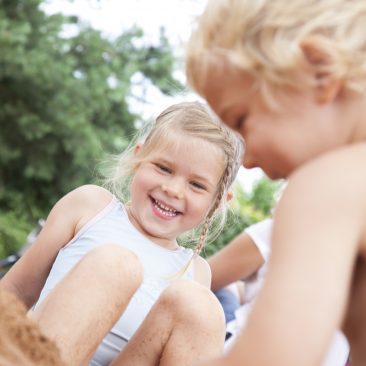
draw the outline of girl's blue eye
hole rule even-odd
[[[161,164],[156,164],[158,163],[154,164],[158,167],[158,169],[165,173],[171,173],[171,169]]]
[[[195,188],[201,190],[206,190],[206,187],[200,183],[196,182],[191,182],[191,185]]]

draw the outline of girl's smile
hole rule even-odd
[[[182,213],[178,211],[178,210],[167,204],[162,201],[155,199],[152,197],[150,197],[151,199],[153,211],[156,216],[164,220],[170,220],[174,218],[178,215],[182,214]]]

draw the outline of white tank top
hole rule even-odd
[[[169,278],[180,270],[191,258],[193,253],[191,249],[180,247],[174,251],[165,249],[149,240],[134,227],[130,222],[125,208],[114,196],[112,201],[80,230],[75,237],[60,250],[53,265],[36,306],[41,303],[48,294],[82,257],[91,250],[106,243],[119,244],[135,253],[142,263],[144,270],[144,278],[141,285],[131,300],[125,312],[100,345],[92,360],[90,365],[107,365],[114,359],[138,328],[161,293],[170,283]],[[193,280],[193,266],[190,266],[182,278]]]

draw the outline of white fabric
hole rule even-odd
[[[272,219],[267,219],[244,229],[245,233],[250,236],[254,243],[257,247],[264,260],[264,264],[255,273],[245,280],[245,286],[244,303],[251,303],[254,299],[262,285],[267,271],[267,263],[269,259],[271,252],[271,245]]]
[[[137,230],[130,222],[125,207],[114,197],[112,202],[81,229],[77,235],[60,251],[54,263],[36,306],[38,306],[56,285],[71,269],[75,264],[91,250],[106,243],[118,244],[132,251],[139,257],[144,269],[144,278],[142,284],[133,297],[123,315],[111,330],[97,350],[90,364],[94,366],[108,365],[117,355],[135,332],[161,293],[170,283],[169,278],[180,270],[189,261],[193,254],[192,250],[181,247],[174,251],[168,250],[150,241]],[[193,266],[181,277],[185,279],[193,279]]]
[[[263,284],[267,272],[268,262],[271,252],[271,236],[273,219],[268,219],[251,226],[245,229],[245,231],[251,238],[260,252],[265,262],[257,272],[246,280],[245,281],[245,287],[244,304],[236,310],[235,315],[236,318],[227,324],[227,331],[233,335],[225,342],[225,351],[228,351],[232,346],[239,333],[245,326],[256,296]],[[337,331],[333,339],[325,360],[322,366],[345,366],[349,355],[349,345],[347,340],[342,332]]]

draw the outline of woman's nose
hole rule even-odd
[[[246,151],[244,154],[243,160],[243,164],[242,164],[246,169],[250,169],[258,167],[258,166],[250,155]]]

